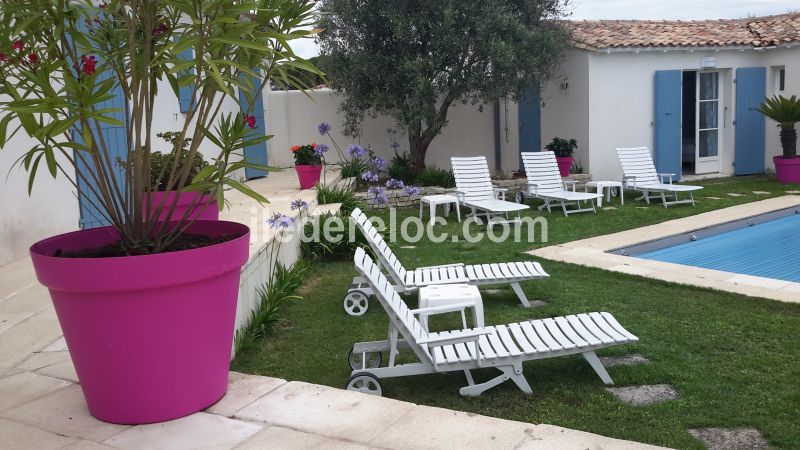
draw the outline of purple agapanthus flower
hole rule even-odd
[[[318,126],[318,130],[319,134],[323,136],[329,133],[331,129],[331,126],[326,122],[321,122]]]
[[[405,186],[403,182],[403,181],[392,178],[388,180],[387,179],[386,186],[387,188],[392,189],[403,189]]]
[[[276,213],[275,212],[271,218],[267,219],[267,223],[274,229],[285,229],[293,227],[295,222],[294,218],[288,216],[283,214]]]
[[[368,191],[370,201],[373,205],[378,204],[387,204],[388,202],[385,191],[382,187],[378,186],[370,187]]]
[[[314,150],[316,155],[319,156],[323,156],[330,148],[330,146],[326,144],[318,144],[315,148]]]
[[[367,152],[364,148],[359,145],[355,144],[351,144],[347,146],[347,152],[350,157],[356,158],[360,158],[366,155],[368,153]]]
[[[291,210],[301,210],[306,208],[308,207],[308,203],[301,199],[297,199],[291,202]]]
[[[376,171],[380,171],[385,170],[387,166],[387,162],[386,159],[380,156],[375,156],[370,159],[370,163]]]
[[[360,174],[362,180],[369,182],[378,182],[379,180],[379,176],[377,173],[373,173],[373,172],[368,170]]]
[[[418,188],[414,186],[409,186],[405,187],[406,194],[413,197],[414,196],[418,196],[419,194],[419,188]]]

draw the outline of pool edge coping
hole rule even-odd
[[[647,241],[663,238],[783,209],[800,206],[800,195],[786,195],[778,197],[742,204],[624,231],[565,243],[533,250],[526,253],[542,258],[671,282],[718,290],[755,297],[761,297],[789,303],[800,303],[800,283],[651,260],[608,253],[612,250],[634,245]]]

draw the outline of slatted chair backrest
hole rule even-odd
[[[649,150],[647,147],[637,147],[633,148],[617,148],[617,154],[623,171],[623,175],[627,178],[635,178],[630,182],[637,186],[643,186],[661,183],[659,177]]]
[[[491,200],[496,198],[494,191],[486,158],[482,156],[477,157],[451,157],[451,163],[456,184],[456,189],[464,194],[464,200],[467,204],[471,201]]]
[[[374,226],[367,215],[359,208],[356,208],[352,211],[351,216],[365,237],[373,251],[377,256],[381,265],[385,267],[395,285],[403,285],[407,271],[385,241],[380,233]]]
[[[362,248],[357,248],[354,260],[357,271],[362,275],[370,286],[386,312],[393,325],[406,340],[410,347],[421,361],[433,363],[433,359],[426,345],[419,345],[418,342],[429,337],[429,334],[408,307],[388,280],[369,256]]]
[[[550,151],[543,151],[541,152],[525,152],[521,153],[524,167],[528,182],[535,185],[537,193],[544,194],[564,191],[563,183],[557,163],[554,152]]]

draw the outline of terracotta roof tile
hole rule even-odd
[[[762,47],[800,41],[800,12],[786,14],[752,18],[691,21],[614,20],[595,20],[569,21],[576,47],[592,50],[614,48],[661,47],[702,47],[725,46],[747,46]]]

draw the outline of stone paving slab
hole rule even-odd
[[[336,440],[281,427],[272,426],[265,429],[256,434],[243,443],[236,447],[237,450],[257,450],[261,449],[268,450],[298,450],[315,449],[338,450],[362,450],[372,448],[352,442]]]
[[[664,402],[678,397],[679,393],[671,386],[667,384],[657,384],[655,385],[640,385],[616,387],[606,387],[604,389],[612,394],[621,401],[629,405],[636,406],[644,406]]]
[[[176,449],[217,448],[231,448],[243,442],[261,430],[261,425],[231,419],[216,415],[204,413],[198,413],[190,416],[162,423],[143,425],[132,427],[104,441],[104,443],[116,448],[136,450],[146,448],[156,448],[164,450]]]
[[[358,394],[330,387],[299,382],[289,382],[244,408],[236,414],[235,418],[264,422],[339,439],[363,442],[368,442],[382,433],[413,408],[413,404],[380,397]]]
[[[708,450],[760,450],[769,448],[768,444],[759,430],[752,428],[738,428],[734,429],[716,428],[689,429],[690,434],[705,444]]]
[[[229,377],[228,389],[226,395],[219,401],[207,409],[206,412],[227,417],[231,417],[237,412],[252,402],[286,383],[286,380],[274,378],[232,372]]]
[[[30,372],[23,372],[0,379],[0,411],[6,410],[54,392],[71,384],[65,381],[40,375]]]
[[[39,450],[58,449],[67,446],[76,442],[76,440],[45,431],[41,429],[21,423],[5,419],[0,419],[0,447],[7,449],[35,449]]]
[[[664,448],[634,442],[598,436],[594,434],[551,425],[537,425],[532,435],[519,445],[515,450],[544,450],[567,449],[592,450],[639,450]]]

